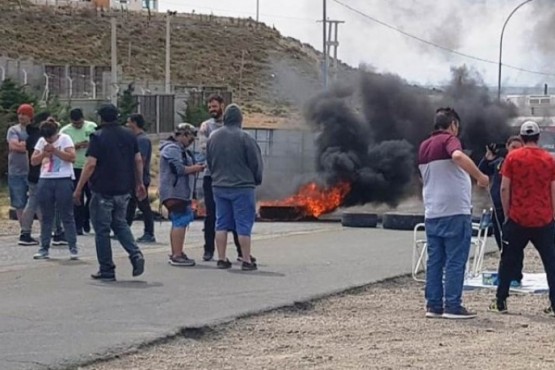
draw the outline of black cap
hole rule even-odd
[[[114,105],[110,103],[106,103],[101,105],[97,112],[103,122],[112,123],[112,122],[116,122],[118,119],[119,113],[118,108]]]

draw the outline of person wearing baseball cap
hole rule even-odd
[[[22,104],[17,108],[18,123],[10,127],[7,132],[8,152],[8,183],[11,207],[15,209],[18,220],[20,222],[25,207],[27,202],[28,184],[27,179],[29,171],[29,162],[26,145],[26,141],[28,137],[26,128],[32,121],[34,114],[34,108],[29,104]],[[32,245],[39,244],[29,238],[29,240],[19,240],[26,245]]]
[[[130,130],[124,127],[118,122],[119,114],[118,108],[112,104],[103,104],[97,112],[101,120],[100,128],[90,136],[89,145],[86,154],[87,158],[73,196],[75,204],[80,205],[84,187],[88,182],[92,195],[90,205],[90,215],[95,234],[96,249],[99,266],[98,272],[90,276],[93,280],[114,281],[116,277],[115,272],[116,267],[113,261],[109,230],[113,230],[118,240],[128,254],[133,269],[131,274],[135,277],[141,275],[144,271],[145,259],[134,238],[126,219],[127,208],[131,193],[135,191],[138,199],[142,200],[147,196],[143,182],[143,163],[136,138]]]
[[[524,146],[509,153],[502,166],[501,199],[506,221],[503,232],[505,238],[502,251],[498,274],[498,284],[496,298],[489,307],[490,312],[507,313],[507,299],[512,278],[522,264],[524,250],[530,241],[539,252],[546,273],[549,290],[550,306],[543,312],[551,316],[555,316],[555,224],[554,220],[555,212],[555,159],[545,150],[538,146],[541,131],[537,123],[532,121],[526,121],[521,125],[520,134]]]

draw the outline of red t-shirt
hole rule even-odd
[[[511,181],[511,187],[509,214],[509,218],[521,226],[530,227],[541,227],[546,225],[554,220],[554,215],[551,197],[551,182],[555,181],[555,161],[551,155],[543,149],[535,147],[524,147],[515,150],[510,153],[504,162],[502,169],[502,176],[509,178]]]

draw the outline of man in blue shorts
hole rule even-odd
[[[204,165],[194,164],[194,159],[192,153],[186,149],[194,143],[197,133],[197,129],[189,123],[182,123],[176,126],[175,133],[166,140],[161,142],[160,149],[160,177],[159,186],[160,202],[165,206],[169,213],[169,217],[172,223],[170,234],[171,254],[168,261],[170,265],[189,267],[195,266],[195,260],[191,259],[183,252],[187,226],[195,219],[191,206],[192,202],[193,182],[194,175],[204,170]]]
[[[262,183],[263,163],[260,149],[255,139],[242,130],[242,114],[240,108],[234,104],[230,104],[225,110],[223,127],[213,132],[207,143],[207,164],[211,174],[214,197],[216,205],[216,242],[219,258],[216,266],[221,269],[231,268],[231,263],[226,257],[226,250],[228,230],[236,230],[243,255],[242,270],[247,271],[257,270],[257,265],[251,258],[251,234],[256,215],[255,192],[255,187]]]

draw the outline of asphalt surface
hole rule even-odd
[[[259,272],[242,273],[237,263],[228,271],[217,270],[214,262],[202,262],[202,225],[196,221],[191,227],[187,240],[186,252],[198,262],[194,268],[173,267],[167,264],[169,223],[157,224],[158,244],[145,246],[146,273],[138,278],[131,278],[131,266],[119,244],[115,243],[118,282],[110,283],[93,282],[88,276],[97,270],[93,236],[79,237],[81,261],[69,261],[66,248],[55,247],[51,252],[52,260],[35,262],[31,257],[37,248],[16,246],[16,237],[0,237],[0,370],[62,368],[133,348],[140,344],[174,334],[183,328],[217,324],[245,314],[254,313],[333,293],[410,272],[412,233],[377,229],[357,229],[343,228],[337,223],[258,223],[255,228],[253,254],[259,259]],[[229,246],[229,256],[233,261],[236,256],[234,247]],[[140,236],[140,223],[133,226],[135,235]]]

